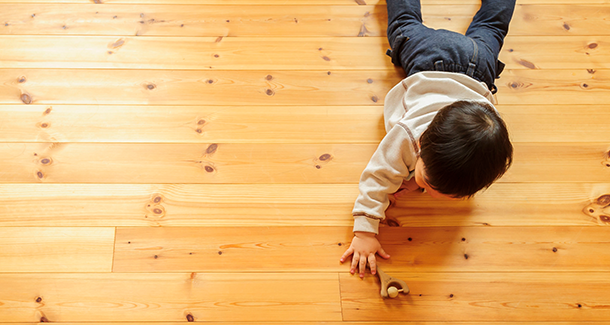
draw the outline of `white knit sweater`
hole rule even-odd
[[[440,109],[458,100],[480,101],[489,104],[495,103],[495,99],[485,84],[463,74],[456,73],[427,71],[414,74],[403,80],[390,90],[385,98],[384,113],[385,126],[387,134],[382,140],[362,174],[359,184],[360,193],[357,199],[353,210],[354,222],[354,231],[360,231],[378,233],[379,224],[385,217],[385,211],[389,204],[389,195],[396,192],[400,187],[403,181],[411,179],[414,174],[414,168],[419,155],[418,139],[425,130]]]

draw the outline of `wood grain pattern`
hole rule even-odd
[[[565,0],[558,1],[538,0],[528,1],[519,0],[517,4],[512,18],[507,39],[511,39],[515,36],[544,36],[539,39],[543,39],[553,36],[577,35],[594,36],[608,35],[608,22],[606,18],[610,13],[607,2],[602,0],[570,2],[568,6],[561,3]],[[427,5],[422,0],[422,14],[424,22],[427,26],[437,29],[441,28],[465,33],[474,15],[480,7],[479,3],[473,3],[466,1],[459,5],[440,4],[436,5]],[[545,52],[529,49],[539,54],[543,54]]]
[[[91,142],[184,143],[364,143],[377,144],[385,134],[382,106],[208,106],[144,106],[74,105],[0,105],[0,118],[2,122],[0,136],[2,142]],[[610,120],[610,108],[606,105],[497,105],[498,110],[508,125],[512,141],[517,142],[603,142],[610,139],[610,129],[605,121]]]
[[[610,119],[610,108],[602,105],[502,105],[496,105],[509,129],[511,140],[515,142],[603,142],[610,140],[610,128],[607,123]]]
[[[173,184],[148,185],[126,184],[109,185],[95,184],[0,184],[0,205],[2,209],[0,220],[2,226],[166,226],[289,226],[348,226],[352,224],[351,210],[359,189],[352,184],[311,185],[305,184],[290,185],[286,184],[209,184],[205,185]],[[160,209],[162,213],[155,213],[155,209]]]
[[[394,71],[202,71],[140,70],[107,70],[38,69],[0,69],[0,104],[59,104],[162,105],[340,105],[382,105],[387,91],[403,78]]]
[[[346,5],[330,5],[314,6],[307,4],[298,6],[280,3],[276,5],[252,5],[252,1],[239,6],[215,5],[160,5],[146,4],[132,5],[107,3],[102,6],[91,4],[0,4],[0,34],[7,35],[82,35],[155,36],[233,37],[240,36],[385,36],[386,27],[383,22],[387,19],[386,7],[381,5],[353,5],[346,1]],[[464,6],[454,6],[457,11]],[[32,13],[36,14],[33,20]]]
[[[337,260],[348,246],[352,236],[352,227],[307,227],[298,229],[282,227],[191,228],[118,228],[117,233],[114,266],[113,272],[237,272],[241,269],[247,269],[253,272],[345,272],[347,265],[340,265]],[[378,240],[392,257],[389,261],[378,261],[382,268],[387,271],[432,272],[493,272],[558,271],[610,271],[610,254],[606,249],[609,243],[608,229],[599,227],[441,227],[413,228],[400,227],[383,229]]]
[[[51,143],[30,144],[26,143],[0,144],[0,183],[26,183],[39,182],[62,183],[257,183],[357,183],[362,171],[376,147],[375,145],[297,145],[281,144],[277,145],[263,144],[258,145],[244,144],[103,144]]]
[[[78,143],[0,143],[0,183],[30,183],[34,182],[57,183],[204,183],[275,183],[304,184],[357,183],[362,172],[376,148],[376,145],[364,144],[203,144],[132,144]],[[499,182],[607,182],[610,177],[610,169],[606,166],[604,158],[608,151],[608,143],[515,143],[514,164]],[[556,178],[561,173],[561,179]]]
[[[115,233],[115,228],[90,228],[84,227],[74,228],[2,227],[0,231],[0,272],[111,272]]]
[[[498,81],[498,108],[509,126],[515,148],[514,165],[500,181],[468,201],[436,200],[418,191],[393,201],[379,237],[392,259],[379,261],[383,270],[410,283],[412,295],[381,301],[375,277],[349,276],[349,265],[337,262],[352,237],[352,211],[361,172],[385,133],[382,121],[384,95],[405,76],[385,55],[387,15],[384,0],[0,0],[0,291],[0,323],[126,324],[204,322],[216,325],[379,325],[383,324],[440,325],[544,325],[601,324],[610,319],[609,298],[610,153],[608,51],[608,0],[519,0],[501,58],[508,66]],[[481,0],[423,0],[423,17],[427,26],[464,32]]]
[[[0,35],[78,35],[155,36],[207,36],[211,37],[228,36],[379,36],[385,37],[387,14],[385,5],[353,5],[347,2],[341,5],[324,5],[320,6],[302,5],[243,5],[230,7],[218,5],[180,5],[144,4],[134,5],[106,3],[102,6],[91,4],[67,4],[49,3],[25,4],[21,3],[0,4]],[[610,11],[605,5],[596,4],[572,3],[568,6],[549,4],[526,4],[521,0],[515,9],[510,29],[510,35],[562,36],[567,35],[609,35],[607,17]],[[474,14],[479,9],[479,3],[469,1],[462,4],[450,4],[428,5],[423,1],[422,13],[425,24],[430,27],[465,32]]]
[[[389,46],[385,37],[336,37],[332,38],[288,37],[279,38],[253,37],[162,37],[128,37],[34,36],[0,36],[0,46],[6,49],[0,57],[0,68],[30,68],[151,69],[222,70],[330,70],[356,70],[386,69],[393,70],[393,65],[384,53]],[[60,49],[74,49],[66,52]],[[41,57],[40,52],[46,53]]]
[[[174,105],[373,105],[382,105],[385,94],[404,77],[395,71],[243,71],[172,71],[138,70],[137,74],[127,70],[15,69],[0,69],[0,104],[51,104]],[[500,104],[549,104],[606,105],[610,100],[607,90],[610,86],[608,74],[610,70],[505,70],[496,83],[499,89],[497,97]]]
[[[604,273],[573,273],[569,272],[535,273],[426,273],[394,273],[390,274],[407,282],[411,290],[410,294],[399,299],[383,300],[379,297],[377,279],[369,276],[363,281],[348,274],[340,274],[342,302],[346,321],[390,321],[407,318],[411,321],[437,321],[441,322],[470,321],[492,322],[498,319],[510,319],[514,321],[552,321],[556,322],[585,321],[605,321],[610,317],[608,308],[610,283]]]
[[[353,184],[124,184],[0,184],[0,225],[7,227],[88,227],[145,226],[162,227],[212,227],[335,226],[352,226],[351,212],[359,189]],[[425,194],[412,193],[396,201],[387,212],[388,218],[404,227],[473,226],[585,226],[608,225],[603,216],[610,216],[610,210],[596,202],[610,193],[610,183],[577,184],[554,183],[498,183],[467,201],[436,200]],[[155,208],[161,209],[161,214],[154,213]]]
[[[1,126],[0,141],[7,142],[82,142],[195,143],[366,143],[377,144],[385,134],[382,106],[263,106],[259,107],[245,106],[119,106],[97,105],[0,105],[0,118],[3,122]],[[605,111],[600,108],[600,114]]]
[[[603,36],[585,36],[581,37],[571,36],[555,36],[551,37],[531,36],[515,36],[511,37],[507,37],[502,51],[500,55],[500,60],[507,64],[508,69],[590,69],[594,66],[598,69],[606,69],[609,67],[603,62],[607,62],[606,56],[607,56],[608,39]]]
[[[56,36],[0,36],[0,45],[5,49],[0,57],[0,68],[14,68],[145,69],[210,70],[370,70],[395,70],[384,50],[390,47],[385,37],[180,37]],[[610,62],[610,52],[607,48],[610,40],[607,36],[549,36],[512,36],[507,38],[499,59],[506,63],[508,69],[590,69],[594,66],[598,69],[608,69],[610,65],[603,62]],[[73,49],[68,52],[61,49]],[[41,57],[40,52],[46,53]]]
[[[607,24],[609,23],[606,18],[610,12],[606,1],[589,1],[573,2],[569,5],[561,5],[561,1],[549,1],[544,4],[543,0],[536,3],[533,1],[519,1],[515,9],[509,32],[512,35],[586,35],[590,36],[603,35],[607,35],[608,31]]]
[[[595,144],[577,143],[547,143],[543,144],[531,143],[514,143],[514,164],[503,177],[501,181],[512,182],[569,181],[576,182],[607,182],[610,178],[610,169],[604,163],[604,157],[608,151],[610,142]]]
[[[547,70],[541,71],[536,69],[520,70],[505,70],[495,83],[498,88],[497,98],[500,104],[538,104],[551,105],[574,104],[579,105],[583,104],[590,105],[603,104],[607,102],[605,97],[608,87],[607,83],[609,70],[596,70],[592,64],[592,68],[577,70]]]
[[[346,248],[352,236],[352,227],[308,227],[301,229],[288,228],[277,227],[203,228],[118,228],[114,267],[113,272],[237,272],[241,269],[246,269],[252,272],[303,272],[338,271],[345,268],[338,264],[338,259]]]
[[[215,274],[178,273],[170,274],[72,274],[60,273],[56,274],[0,274],[0,303],[0,319],[6,322],[39,322],[43,317],[49,322],[86,322],[92,320],[106,322],[186,322],[189,314],[194,321],[222,320],[227,321],[341,321],[338,274],[261,274],[249,273]]]
[[[602,217],[610,214],[610,210],[603,208],[606,204],[597,204],[598,200],[603,200],[610,191],[610,183],[597,183],[593,184],[577,183],[572,184],[560,183],[496,183],[489,188],[477,194],[473,199],[460,201],[438,200],[431,198],[428,194],[416,193],[408,194],[393,203],[387,211],[387,217],[399,226],[420,227],[451,226],[512,226],[539,225],[560,226],[579,225],[583,226],[608,225],[607,218]]]

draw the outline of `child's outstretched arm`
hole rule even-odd
[[[382,258],[387,259],[391,256],[384,251],[376,237],[376,233],[362,232],[357,232],[354,233],[354,237],[349,247],[341,257],[340,261],[341,263],[345,262],[350,255],[353,255],[351,264],[350,273],[354,274],[358,266],[359,270],[359,274],[362,279],[365,273],[367,261],[371,270],[371,274],[376,274],[376,254],[379,254]]]
[[[401,188],[404,179],[412,176],[411,172],[414,168],[417,158],[416,148],[408,131],[401,125],[397,125],[389,131],[379,145],[362,174],[359,184],[360,193],[355,203],[352,213],[354,217],[354,237],[350,246],[340,258],[342,264],[349,256],[353,255],[350,271],[353,275],[357,267],[362,278],[369,263],[372,275],[376,273],[376,253],[386,260],[390,256],[383,250],[376,236],[379,230],[379,224],[385,217],[385,211],[390,203],[389,196]]]

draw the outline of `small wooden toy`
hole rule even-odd
[[[377,273],[379,277],[381,285],[381,289],[380,293],[383,298],[396,298],[401,291],[404,294],[409,294],[410,290],[406,283],[403,280],[397,279],[387,275],[386,273],[377,268]]]

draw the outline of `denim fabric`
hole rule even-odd
[[[481,8],[474,17],[465,35],[442,29],[437,30],[426,27],[422,23],[421,6],[419,0],[387,0],[388,20],[387,36],[392,50],[388,52],[394,64],[402,67],[408,76],[421,71],[441,71],[463,73],[485,83],[494,94],[497,90],[494,81],[500,74],[505,65],[497,59],[503,44],[515,6],[515,0],[482,0]]]

